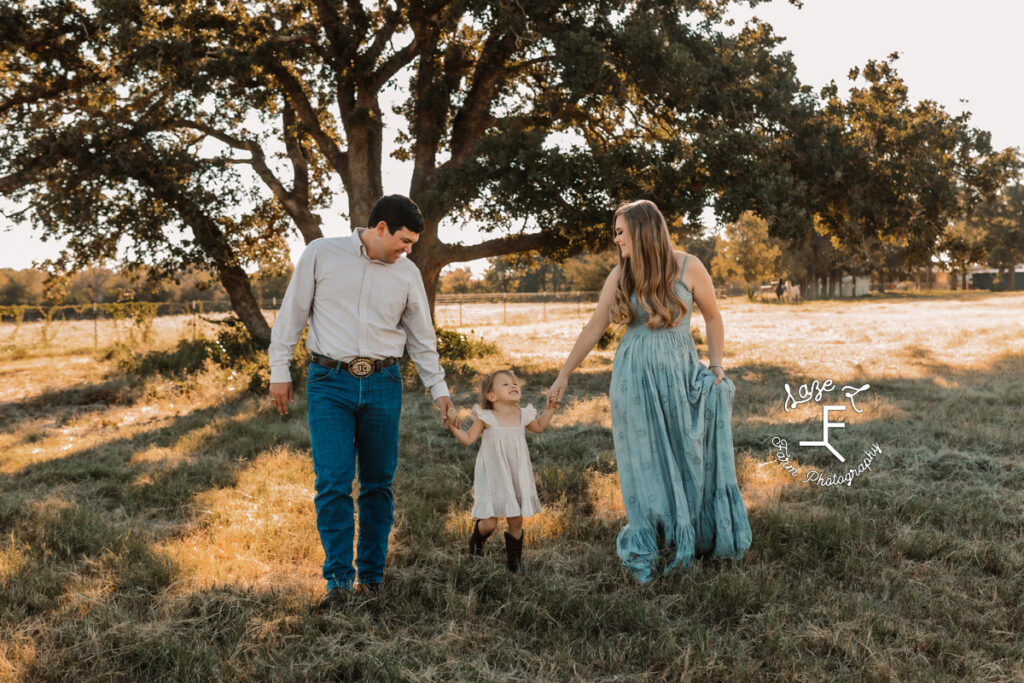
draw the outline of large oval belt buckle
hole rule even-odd
[[[368,376],[374,372],[374,364],[371,358],[360,357],[354,359],[348,363],[348,370],[351,375],[357,378],[362,378]]]

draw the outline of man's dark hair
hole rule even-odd
[[[372,228],[382,221],[386,223],[390,233],[394,234],[403,227],[415,233],[421,233],[424,228],[422,215],[417,205],[409,198],[402,195],[395,194],[382,197],[376,202],[370,213],[368,226]]]

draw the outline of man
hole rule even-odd
[[[392,479],[397,462],[399,421],[402,398],[402,379],[397,362],[406,346],[424,384],[429,388],[443,421],[452,405],[440,363],[427,299],[418,268],[406,258],[423,229],[423,219],[416,204],[400,194],[381,198],[371,210],[368,228],[359,228],[349,237],[315,239],[302,251],[273,328],[269,353],[271,369],[270,396],[275,407],[285,415],[293,395],[288,363],[307,320],[310,328],[306,343],[313,357],[307,375],[307,409],[315,476],[317,526],[325,554],[323,571],[328,592],[318,607],[323,611],[343,602],[351,592],[380,591],[389,536],[393,521]],[[350,489],[357,469],[359,480],[359,534],[356,561],[358,585],[353,564],[354,508]]]

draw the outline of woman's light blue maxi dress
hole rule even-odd
[[[737,485],[731,429],[731,406],[736,387],[728,377],[715,386],[715,375],[701,363],[690,330],[693,295],[680,279],[673,286],[687,306],[687,313],[677,327],[652,330],[646,326],[647,313],[631,299],[638,318],[625,332],[615,355],[610,392],[614,445],[628,523],[619,534],[616,547],[624,565],[643,583],[653,579],[659,540],[675,550],[665,569],[692,564],[695,553],[739,559],[751,544],[751,532],[744,503]]]

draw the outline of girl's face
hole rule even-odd
[[[493,381],[491,389],[487,397],[491,403],[503,402],[518,403],[521,395],[520,388],[517,380],[509,375],[503,373],[496,376]]]
[[[622,258],[628,258],[631,256],[632,242],[625,217],[622,214],[615,219],[614,230],[614,242],[617,246],[620,254]]]

